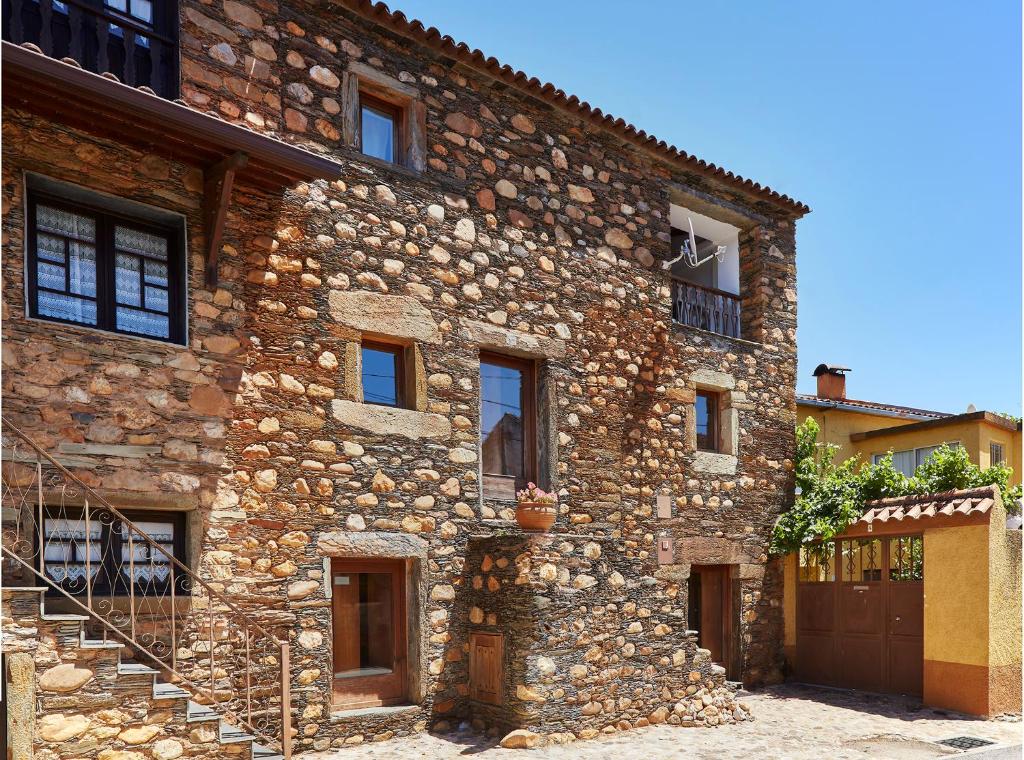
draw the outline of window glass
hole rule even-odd
[[[361,127],[362,153],[389,162],[395,162],[395,156],[396,114],[372,103],[362,102],[361,107]]]
[[[916,467],[915,455],[913,450],[907,450],[905,451],[898,451],[893,453],[893,460],[894,468],[905,476],[910,477],[914,474]]]
[[[168,242],[166,238],[119,225],[115,229],[115,278],[116,326],[119,331],[129,332],[155,337],[168,338],[170,330],[168,277]]]
[[[375,572],[357,573],[335,573],[332,592],[339,597],[339,610],[347,620],[346,640],[336,656],[335,675],[344,677],[388,674],[395,668],[393,643],[394,635],[392,572]]]
[[[799,554],[799,580],[805,582],[830,582],[836,580],[833,566],[833,554],[834,548],[833,544],[813,544],[801,547]]]
[[[1005,457],[1004,448],[1002,444],[994,442],[990,442],[990,466],[994,466],[1005,462]]]
[[[882,558],[881,543],[880,539],[856,539],[841,542],[841,563],[842,581],[847,582],[860,582],[881,581]]]
[[[532,456],[524,428],[532,429],[532,420],[526,419],[527,409],[527,390],[532,378],[528,364],[511,361],[498,363],[485,359],[481,359],[481,448],[483,472],[488,475],[497,475],[515,479],[515,488],[523,488],[532,475],[529,466]]]
[[[695,403],[697,449],[703,451],[719,451],[718,423],[718,395],[710,392],[697,392]]]
[[[402,348],[395,346],[364,343],[362,347],[362,382],[364,402],[390,406],[401,406],[400,370],[401,363],[400,358]]]
[[[40,203],[36,208],[36,263],[37,309],[40,316],[90,325],[97,325],[96,289],[97,285],[96,218],[45,205]]]

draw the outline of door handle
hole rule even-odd
[[[901,622],[901,618],[900,616],[896,616],[894,621],[898,623]]]

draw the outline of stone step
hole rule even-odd
[[[253,742],[252,747],[252,760],[284,760],[284,756],[276,751]]]
[[[216,710],[209,706],[200,704],[190,699],[187,706],[187,722],[202,722],[220,719],[220,715]]]
[[[124,675],[157,675],[159,671],[146,665],[139,663],[119,663],[117,672],[119,676]]]
[[[189,698],[192,693],[171,683],[157,682],[153,684],[153,697],[156,699],[176,699]]]
[[[221,744],[238,743],[248,741],[252,741],[255,737],[243,730],[231,725],[222,719],[219,723],[219,740]]]
[[[54,622],[84,622],[90,620],[90,616],[73,613],[47,613],[43,610],[40,616],[42,620]]]

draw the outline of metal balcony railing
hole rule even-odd
[[[15,44],[33,43],[49,57],[73,59],[84,69],[100,74],[110,73],[131,87],[147,86],[162,98],[177,98],[179,86],[178,5],[168,0],[2,0],[2,39]]]
[[[674,321],[681,324],[736,338],[740,337],[741,324],[740,319],[741,299],[737,295],[711,288],[701,286],[679,279],[672,279],[672,316]]]

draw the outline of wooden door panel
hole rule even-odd
[[[469,677],[470,699],[492,704],[501,704],[503,689],[503,635],[471,630],[470,638]]]
[[[918,637],[899,638],[891,637],[888,643],[888,654],[889,682],[886,690],[893,693],[917,696],[921,695],[923,691],[923,640]]]
[[[835,630],[835,583],[802,583],[798,585],[797,622],[798,630],[810,632],[831,632]]]
[[[881,636],[861,636],[841,635],[838,654],[840,666],[839,671],[839,685],[845,688],[861,689],[867,691],[880,692],[884,690],[883,669],[883,648]]]
[[[839,593],[839,630],[843,633],[869,634],[881,637],[883,629],[882,618],[882,591],[880,583],[841,583]]]
[[[336,573],[332,579],[332,604],[334,635],[334,672],[338,673],[359,668],[360,659],[360,636],[359,591],[358,576],[353,573]]]
[[[700,639],[703,647],[710,651],[712,661],[719,664],[724,663],[725,648],[724,641],[726,607],[725,603],[726,585],[724,568],[705,568],[700,569],[701,591]]]
[[[811,632],[800,634],[797,649],[796,676],[802,682],[830,685],[836,683],[835,650],[835,641],[832,633],[820,634]]]
[[[904,581],[902,582],[890,582],[888,588],[888,630],[891,635],[923,637],[923,583],[918,581]]]

